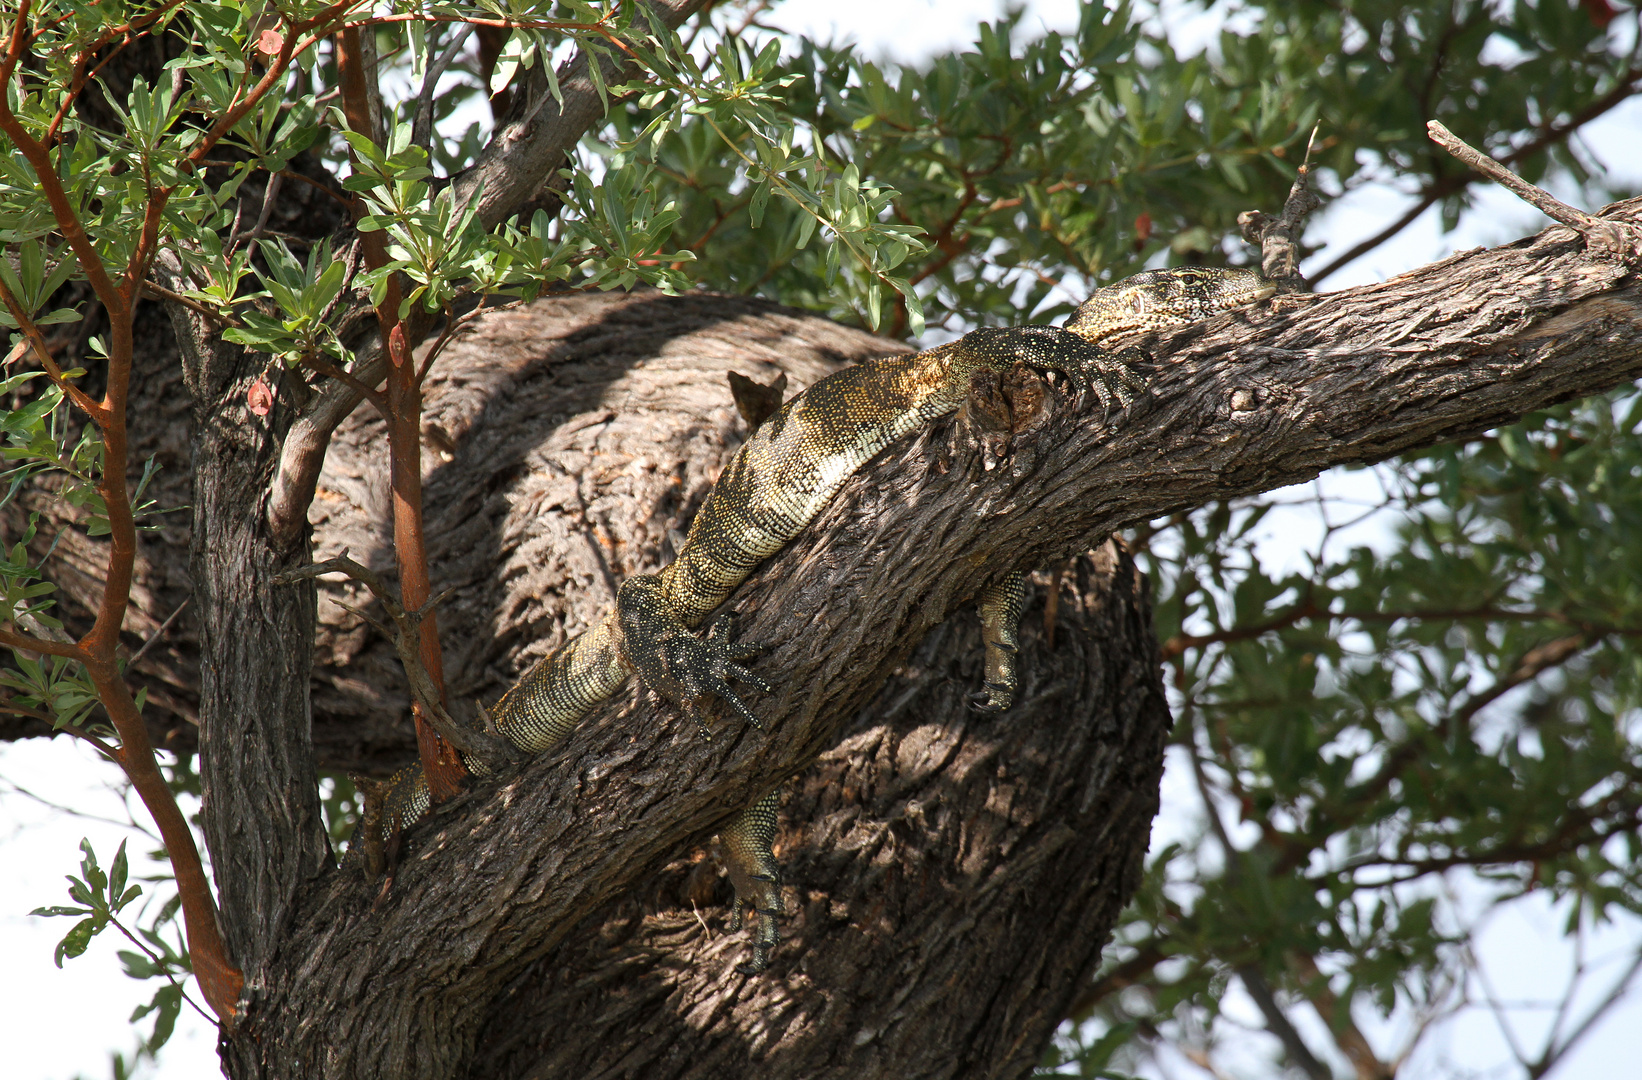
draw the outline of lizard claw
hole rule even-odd
[[[770,694],[775,689],[768,681],[738,662],[761,652],[763,647],[752,643],[730,644],[733,620],[727,617],[715,621],[703,640],[696,637],[673,613],[662,597],[659,579],[652,575],[640,575],[624,581],[618,592],[618,610],[626,659],[645,682],[693,718],[705,737],[711,738],[699,705],[702,697],[718,697],[741,718],[762,731],[762,722],[730,686],[731,679]]]
[[[1149,355],[1136,346],[1128,346],[1117,350],[1097,349],[1083,358],[1081,363],[1069,365],[1065,373],[1079,393],[1092,392],[1100,403],[1105,417],[1109,418],[1114,409],[1129,407],[1144,391],[1146,386],[1142,374],[1151,362]]]
[[[729,930],[734,934],[742,929],[744,912],[750,911],[757,925],[754,935],[751,958],[736,965],[736,972],[745,975],[756,975],[768,969],[771,953],[779,940],[776,920],[783,913],[778,908],[759,906],[755,901],[745,900],[738,894],[733,904]],[[766,876],[759,876],[756,880],[773,891],[779,886],[776,879]]]
[[[1014,687],[989,680],[983,683],[984,689],[969,695],[970,708],[976,712],[990,714],[1006,711],[1013,703]]]
[[[1056,327],[1029,326],[1012,328],[979,328],[961,340],[977,353],[983,355],[995,371],[1017,360],[1039,369],[1060,371],[1080,394],[1093,392],[1109,416],[1114,404],[1128,407],[1145,389],[1144,374],[1151,365],[1150,358],[1138,347],[1107,348],[1066,329]]]
[[[693,699],[709,694],[718,697],[743,719],[759,730],[763,730],[762,722],[731,688],[729,680],[733,679],[766,693],[774,693],[774,687],[766,680],[736,661],[747,659],[764,651],[764,645],[756,643],[731,644],[730,639],[735,623],[735,616],[727,614],[714,621],[701,645],[701,654],[690,657],[694,667],[685,675],[685,686]]]
[[[752,658],[766,651],[768,646],[761,642],[744,642],[734,645],[729,642],[738,618],[734,612],[728,612],[713,621],[708,630],[707,639],[709,646],[719,651],[727,660],[736,661]],[[759,687],[769,692],[768,687]]]

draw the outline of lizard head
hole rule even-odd
[[[1265,299],[1276,293],[1278,285],[1251,269],[1186,266],[1143,272],[1098,290],[1074,312],[1064,328],[1094,342],[1121,333],[1177,327]]]

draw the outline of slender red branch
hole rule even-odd
[[[87,662],[88,672],[122,742],[114,755],[154,820],[175,873],[187,932],[191,964],[208,1004],[225,1025],[231,1025],[237,1017],[237,1002],[243,986],[243,975],[230,961],[218,927],[213,895],[188,824],[157,765],[146,727],[111,654]]]
[[[416,387],[420,390],[431,368],[444,349],[462,328],[473,322],[488,311],[488,296],[481,296],[477,304],[472,310],[461,316],[453,316],[447,304],[445,325],[440,334],[428,349],[414,377]]]
[[[77,386],[66,379],[38,328],[28,316],[4,282],[0,280],[0,297],[49,377],[61,389],[71,402],[87,414],[100,429],[106,426],[107,419],[106,410],[87,395]]]
[[[280,52],[268,65],[266,72],[250,92],[233,104],[208,131],[186,160],[191,165],[198,165],[222,137],[256,106],[267,92],[280,84],[292,60],[328,34],[315,31],[329,29],[344,18],[347,10],[358,5],[362,0],[342,0],[309,19],[289,26],[283,40]],[[312,33],[309,37],[297,44],[302,35]]]
[[[45,142],[55,144],[62,124],[84,87],[119,50],[115,50],[87,76],[85,68],[97,51],[118,38],[128,36],[132,39],[146,33],[148,27],[181,5],[186,0],[168,0],[163,5],[124,24],[108,28],[98,38],[83,49],[76,58],[69,90],[48,128]],[[70,13],[52,22],[52,26],[70,17]],[[31,49],[38,33],[28,42]]]
[[[401,293],[396,275],[390,279],[376,311],[379,327],[389,355],[384,418],[388,427],[395,538],[402,602],[407,610],[418,610],[427,604],[431,591],[422,515],[420,423],[421,393],[405,329],[399,317]],[[435,729],[419,703],[412,709],[420,756],[432,798],[438,802],[457,794],[467,773],[454,749]],[[376,118],[371,115],[358,27],[345,27],[338,36],[337,60],[344,112],[352,129],[368,134],[374,130]],[[445,694],[436,615],[431,609],[423,621],[420,638],[420,658],[441,700]],[[375,231],[360,234],[362,256],[367,267],[376,270],[390,262],[383,233]]]
[[[187,308],[195,314],[220,326],[237,327],[243,325],[232,314],[213,310],[200,303],[148,280],[143,280],[142,289],[145,294],[174,303]]]
[[[166,845],[176,875],[193,966],[208,1002],[225,1023],[233,1023],[243,979],[228,957],[216,920],[215,902],[192,833],[156,763],[147,730],[116,662],[116,649],[129,600],[136,546],[134,521],[125,480],[128,461],[126,409],[133,351],[132,320],[136,291],[150,251],[167,192],[155,192],[146,215],[143,239],[126,272],[124,286],[116,288],[59,180],[48,149],[28,134],[0,93],[0,128],[30,163],[62,233],[109,316],[108,383],[104,401],[87,410],[102,432],[104,455],[98,490],[103,497],[109,528],[109,553],[102,597],[93,627],[76,646],[24,641],[22,647],[81,660],[122,741],[114,756],[147,806]],[[21,0],[0,73],[0,86],[10,81],[22,57],[30,0]],[[0,643],[10,643],[16,636],[0,632]],[[51,364],[41,342],[35,348]]]
[[[302,366],[314,372],[343,382],[372,403],[385,418],[388,412],[387,400],[383,392],[371,387],[350,373],[316,357],[303,357],[300,361]]]
[[[4,713],[37,719],[52,725],[54,730],[67,734],[92,746],[111,761],[118,763],[118,750],[84,729],[72,724],[65,724],[59,727],[55,716],[42,710],[27,708],[8,703],[0,706],[0,713]]]
[[[86,653],[79,645],[63,642],[58,642],[12,631],[0,629],[0,646],[82,661],[86,659]]]
[[[432,23],[460,23],[499,29],[527,29],[595,32],[607,37],[610,33],[602,28],[609,14],[594,23],[561,20],[514,18],[475,18],[468,15],[444,15],[418,12],[369,17],[344,23],[341,29],[352,30],[370,26],[409,22]]]
[[[0,93],[0,129],[15,145],[31,166],[60,230],[74,253],[98,298],[109,312],[112,323],[117,312],[129,313],[128,306],[109,276],[101,259],[86,233],[59,179],[47,148],[31,137],[10,109],[6,94]],[[9,84],[23,55],[25,29],[32,0],[20,0],[5,57],[0,63],[0,87]]]

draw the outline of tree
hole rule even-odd
[[[833,48],[759,46],[758,11],[673,36],[697,5],[567,6],[563,14],[305,6],[268,15],[202,2],[122,11],[22,5],[7,24],[7,310],[49,382],[10,413],[27,488],[15,488],[9,582],[12,709],[106,747],[154,810],[176,870],[193,972],[224,1025],[230,1075],[410,1075],[588,1070],[819,1074],[1026,1073],[1063,1017],[1102,1009],[1116,1036],[1157,1024],[1103,993],[1148,976],[1162,1017],[1177,999],[1206,1010],[1234,971],[1297,1067],[1322,1075],[1284,1006],[1309,1001],[1364,1076],[1389,1071],[1350,1020],[1359,1001],[1389,1005],[1445,971],[1430,904],[1364,875],[1468,865],[1634,910],[1636,813],[1629,604],[1622,546],[1598,542],[1591,522],[1629,519],[1620,422],[1611,405],[1547,408],[1631,380],[1641,364],[1629,254],[1602,251],[1590,224],[1450,261],[1378,290],[1306,298],[1148,344],[1167,363],[1139,407],[1099,418],[1036,378],[1004,379],[1011,429],[944,426],[870,464],[814,526],[736,595],[782,689],[758,705],[769,732],[702,741],[688,722],[639,698],[611,703],[560,750],[453,800],[414,834],[390,888],[331,862],[315,766],[379,766],[411,750],[384,645],[301,582],[309,536],[361,536],[415,610],[440,580],[462,586],[423,627],[415,753],[455,784],[437,713],[506,686],[522,659],[584,624],[618,577],[657,564],[739,434],[718,380],[764,336],[795,380],[884,347],[757,302],[639,293],[473,322],[482,298],[696,280],[902,331],[1055,318],[1083,287],[1160,255],[1219,260],[1238,212],[1281,205],[1315,117],[1334,182],[1361,179],[1372,154],[1456,212],[1470,177],[1423,141],[1424,121],[1440,117],[1531,180],[1556,167],[1586,178],[1569,136],[1636,90],[1642,73],[1600,24],[1605,7],[1269,8],[1253,34],[1222,38],[1219,59],[1179,60],[1124,10],[1087,13],[1076,36],[1020,43],[1011,22],[985,28],[976,52],[890,73]],[[1120,546],[1068,563],[1095,538],[1173,514],[1176,548],[1143,531],[1132,542],[1158,573],[1164,645],[1204,787],[1219,783],[1265,824],[1259,845],[1200,878],[1212,903],[1146,886],[1119,968],[1088,981],[1140,869],[1168,724],[1143,580]],[[1530,413],[1529,426],[1402,464],[1416,521],[1403,557],[1357,554],[1284,582],[1239,564],[1252,512],[1236,502],[1338,463],[1375,461],[1497,429]],[[774,975],[749,984],[729,975],[740,944],[681,912],[724,899],[707,864],[684,856],[749,797],[818,761],[786,807],[795,932]],[[187,405],[192,464],[185,502],[196,637],[121,666],[181,601],[162,570],[130,619],[144,476],[130,450]],[[998,571],[1052,565],[1022,707],[985,723],[962,713],[976,654],[958,607]],[[215,896],[146,742],[192,710]],[[442,93],[438,76],[460,64],[495,95],[496,136],[435,143],[432,127],[474,84]],[[1488,701],[1531,681],[1547,696],[1524,715],[1538,750],[1473,729]],[[41,563],[54,544],[91,567],[48,611]],[[512,339],[581,319],[557,354],[495,363]],[[82,940],[125,896],[87,867]],[[507,442],[512,396],[528,398],[548,430]],[[635,326],[669,362],[629,370]],[[418,91],[397,108],[382,87],[398,62]],[[1516,46],[1509,66],[1483,56],[1495,36]],[[1088,1069],[1103,1067],[1109,1039],[1078,1050]],[[1353,854],[1320,872],[1315,860],[1349,840]],[[547,60],[560,41],[576,50],[555,76]],[[563,584],[560,605],[519,599]],[[333,662],[315,666],[316,618]],[[666,388],[665,409],[629,405]]]

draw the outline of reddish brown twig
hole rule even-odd
[[[388,352],[385,420],[388,427],[395,544],[403,605],[413,611],[427,605],[431,589],[422,517],[420,422],[421,392],[405,329],[400,319],[401,291],[396,277],[390,278],[376,312],[380,332]],[[413,710],[419,755],[433,800],[437,803],[458,793],[466,772],[454,748],[433,726],[428,711],[418,703]],[[364,55],[358,27],[346,26],[337,36],[337,62],[345,115],[351,128],[369,136],[377,127],[368,100]],[[445,692],[436,617],[430,610],[420,633],[421,662],[443,703]],[[383,232],[371,231],[359,236],[364,264],[374,271],[390,262]]]

